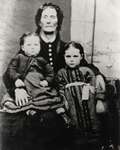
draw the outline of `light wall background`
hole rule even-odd
[[[99,67],[102,73],[106,75],[106,77],[120,78],[120,0],[96,0],[96,18],[95,31],[95,35],[94,48],[95,46],[94,52],[94,56],[93,61],[95,65]],[[71,39],[74,40],[81,42],[81,43],[84,47],[85,51],[86,52],[88,61],[90,62],[91,58],[89,56],[91,53],[92,38],[93,22],[94,4],[95,0],[72,0],[72,4],[71,23]]]

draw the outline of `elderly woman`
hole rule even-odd
[[[46,3],[40,7],[37,12],[35,18],[35,20],[37,28],[36,32],[38,33],[41,39],[41,49],[40,55],[46,59],[50,64],[53,68],[56,73],[60,67],[61,69],[64,65],[63,51],[65,43],[65,42],[62,41],[60,37],[60,32],[63,19],[63,14],[61,10],[58,6],[51,3]]]

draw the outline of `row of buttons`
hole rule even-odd
[[[50,44],[47,46],[49,47],[48,51],[49,55],[49,61],[51,66],[53,66],[53,62],[52,53],[52,48],[51,50],[52,45]]]

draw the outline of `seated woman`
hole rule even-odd
[[[100,137],[100,122],[97,116],[97,113],[103,113],[105,110],[103,103],[104,99],[105,89],[105,84],[104,79],[97,68],[92,65],[88,64],[87,63],[84,58],[84,51],[82,46],[78,43],[72,41],[72,42],[67,43],[65,47],[64,56],[66,64],[65,68],[60,69],[57,74],[56,79],[58,89],[59,93],[60,94],[62,99],[68,103],[68,112],[71,119],[71,128],[70,128],[72,132],[70,136],[71,136],[70,149],[73,148],[74,150],[81,149],[96,149],[98,150],[100,147],[99,139]]]

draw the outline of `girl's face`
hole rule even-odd
[[[55,9],[50,7],[48,7],[44,9],[41,16],[40,25],[42,31],[47,32],[55,32],[57,28],[58,24],[58,22],[57,13]]]
[[[75,48],[76,47],[72,47],[72,46],[68,48],[65,52],[64,58],[65,58],[66,65],[71,68],[74,68],[80,64],[80,60],[82,59],[80,52],[80,50]]]
[[[38,36],[30,35],[32,36],[29,36],[25,37],[24,42],[23,46],[22,44],[22,49],[25,53],[26,55],[31,56],[35,56],[39,54],[40,50],[40,40]]]

